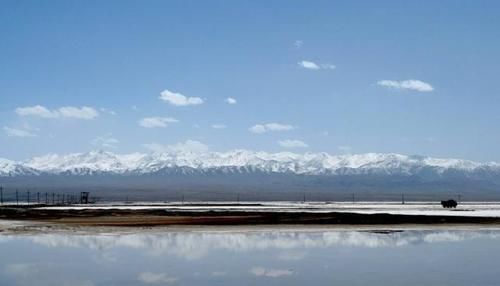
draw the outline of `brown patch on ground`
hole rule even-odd
[[[380,214],[367,214],[336,212],[319,213],[307,212],[253,211],[248,212],[237,210],[204,211],[206,212],[193,211],[158,209],[58,209],[0,207],[0,219],[56,223],[61,224],[96,226],[155,226],[178,225],[276,225],[282,224],[297,225],[370,225],[435,224],[500,224],[500,218],[488,217],[448,216],[428,215],[402,215]]]

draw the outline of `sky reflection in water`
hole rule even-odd
[[[396,285],[500,285],[498,270],[500,263],[500,231],[408,231],[388,234],[348,231],[331,231],[323,232],[300,231],[220,232],[171,232],[163,233],[78,235],[74,234],[45,234],[22,236],[0,236],[0,285],[219,285]]]

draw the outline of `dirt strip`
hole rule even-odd
[[[142,209],[138,210],[128,209],[50,209],[26,208],[0,207],[0,219],[23,221],[35,221],[76,225],[99,226],[146,226],[179,225],[274,225],[286,224],[291,225],[295,224],[306,225],[312,224],[321,225],[387,225],[410,224],[500,224],[500,218],[490,217],[449,216],[427,215],[364,214],[357,213],[329,212],[324,213],[264,211],[260,212],[232,211],[170,211],[166,209]]]

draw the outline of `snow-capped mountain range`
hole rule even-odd
[[[442,159],[419,156],[411,156],[389,153],[390,154],[373,153],[349,155],[332,155],[325,153],[311,153],[299,154],[287,152],[275,153],[258,152],[245,150],[236,150],[227,152],[189,152],[183,151],[167,153],[154,153],[150,154],[136,153],[121,155],[103,151],[96,151],[63,155],[52,154],[19,162],[4,159],[0,159],[0,177],[56,175],[73,175],[77,176],[96,175],[135,175],[169,173],[184,174],[208,174],[216,172],[217,174],[248,173],[315,175],[337,176],[344,175],[391,175],[412,176],[422,174],[441,176],[445,174],[458,174],[468,176],[500,176],[500,163],[480,163],[471,161],[455,159]]]

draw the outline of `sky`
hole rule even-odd
[[[181,150],[221,151],[244,149],[274,152],[327,152],[333,154],[382,152],[500,162],[500,86],[497,81],[500,62],[500,1],[156,1],[57,1],[2,0],[0,6],[0,157],[17,160],[53,153],[61,154],[94,150],[105,150],[120,153]]]

